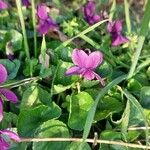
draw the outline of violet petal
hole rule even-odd
[[[0,99],[0,123],[2,121],[3,117],[3,102],[1,98]]]
[[[101,19],[102,18],[98,15],[94,15],[93,17],[94,23],[96,23],[100,21]]]
[[[85,63],[88,58],[88,55],[82,50],[74,49],[72,55],[72,60],[74,64],[82,68],[85,67],[86,63]]]
[[[48,7],[44,4],[39,4],[37,8],[37,14],[40,19],[44,20],[48,19],[48,12],[47,11]]]
[[[98,74],[94,72],[96,79],[99,80],[102,86],[105,86],[105,82],[104,81]]]
[[[94,1],[88,1],[86,5],[84,7],[84,13],[85,17],[87,16],[90,17],[88,16],[93,16],[95,12],[96,5]]]
[[[49,30],[49,25],[47,21],[40,20],[38,27],[38,29],[37,29],[39,33],[43,35],[43,34],[47,34]]]
[[[7,3],[5,1],[1,0],[0,1],[0,10],[7,9],[8,7]]]
[[[4,97],[7,97],[5,98],[13,103],[17,103],[18,101],[18,99],[14,92],[12,92],[12,91],[7,89],[1,88],[0,91],[1,95],[2,93]]]
[[[91,0],[87,2],[87,3],[83,8],[84,17],[88,24],[92,25],[98,22],[98,20],[99,22],[101,18],[99,14],[98,16],[96,13],[96,9],[95,11],[96,7],[96,3],[93,1]]]
[[[74,67],[69,68],[65,73],[66,76],[73,75],[81,74],[80,73],[80,68],[76,66],[72,66]]]
[[[82,75],[85,79],[90,80],[94,79],[95,76],[93,71],[87,69]]]
[[[43,34],[47,34],[49,30],[57,30],[58,29],[58,25],[52,20],[53,19],[49,17],[47,20],[40,20],[38,27],[38,32],[43,35]]]
[[[125,37],[120,34],[112,34],[112,46],[117,46],[127,42],[129,42],[129,40]]]
[[[122,22],[119,20],[115,20],[117,21],[110,22],[108,23],[107,28],[108,32],[112,33],[115,32],[121,32],[122,30]]]
[[[0,139],[0,150],[8,150],[10,146],[9,143],[7,143],[1,136]]]
[[[86,63],[86,68],[95,69],[97,66],[101,64],[103,60],[103,56],[101,52],[97,51],[96,52],[92,52],[88,57],[89,58],[85,61]]]
[[[7,71],[5,67],[1,64],[0,65],[0,84],[3,84],[7,79],[7,75],[8,77],[7,72]]]
[[[28,0],[22,0],[22,4],[27,7],[31,5],[30,1]]]
[[[0,133],[6,135],[12,139],[18,142],[20,141],[20,137],[15,133],[11,131],[7,130],[0,130]]]

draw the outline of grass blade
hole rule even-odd
[[[109,19],[112,20],[116,9],[116,0],[113,0],[112,5],[110,10]]]
[[[139,35],[137,48],[135,53],[132,59],[132,62],[130,70],[128,76],[128,78],[131,78],[133,76],[138,62],[141,52],[145,39],[145,37],[147,34],[149,30],[150,14],[149,16],[150,4],[150,0],[146,2],[148,3],[147,4],[143,19],[140,32]]]
[[[141,114],[144,120],[145,125],[146,129],[145,131],[146,139],[146,145],[148,146],[149,141],[149,137],[148,124],[145,116],[143,112],[143,109],[136,98],[126,90],[123,90],[124,95],[128,98],[128,99],[138,110]]]
[[[36,58],[37,56],[37,40],[36,35],[37,37],[36,28],[36,19],[35,6],[35,0],[31,0],[32,14],[32,20],[34,32],[34,54]]]
[[[28,44],[26,32],[24,19],[23,15],[22,8],[21,0],[16,0],[16,4],[18,12],[21,25],[23,35],[24,39],[24,46],[26,55],[29,60],[30,58],[30,56]]]
[[[95,29],[95,28],[108,21],[108,19],[101,21],[89,27],[75,36],[72,38],[68,40],[67,40],[60,45],[60,46],[55,49],[55,51],[56,51],[61,48],[68,45],[69,44],[75,39],[79,37],[81,37],[91,31]]]
[[[126,79],[127,75],[123,75],[115,79],[111,82],[105,87],[102,89],[102,90],[98,95],[95,101],[88,114],[85,125],[83,135],[83,140],[84,140],[88,137],[92,124],[95,114],[96,110],[98,104],[100,99],[106,94],[107,94],[108,90],[109,90],[114,86],[118,84],[124,80]]]

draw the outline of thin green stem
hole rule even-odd
[[[127,0],[124,0],[125,16],[127,28],[129,35],[131,32],[131,25],[129,11],[129,4]]]
[[[10,88],[15,87],[16,87],[26,84],[24,83],[29,83],[30,82],[39,80],[40,78],[38,75],[37,77],[33,77],[21,80],[22,81],[17,81],[15,82],[2,85],[1,84],[0,88],[12,87]]]
[[[150,64],[150,59],[148,59],[146,60],[140,64],[137,68],[135,73],[137,73],[145,67],[149,66]]]
[[[36,20],[35,7],[35,0],[31,0],[32,12],[32,20],[34,32],[34,54],[36,58],[37,56],[37,38],[36,25]]]
[[[109,19],[112,20],[116,9],[116,0],[113,0],[113,2],[110,10]]]
[[[128,78],[131,78],[133,76],[138,62],[140,54],[141,54],[141,52],[145,39],[145,37],[144,36],[140,36],[138,40],[138,43],[136,51],[132,59],[132,63],[128,76]]]
[[[23,15],[22,8],[21,0],[16,0],[16,4],[18,12],[21,25],[23,35],[24,39],[24,46],[26,55],[28,59],[30,59],[29,46],[28,45],[26,32],[24,19]]]
[[[92,31],[99,26],[104,23],[108,21],[108,20],[109,19],[103,20],[89,27],[75,36],[73,38],[69,39],[64,42],[54,50],[56,51],[66,46],[72,42],[73,40],[86,34],[90,32],[91,31]]]

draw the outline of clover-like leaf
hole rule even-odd
[[[92,97],[86,92],[81,92],[75,95],[73,95],[67,98],[70,98],[70,104],[69,115],[68,124],[70,128],[77,130],[83,130],[85,123],[88,112],[91,107],[93,103],[94,102]]]

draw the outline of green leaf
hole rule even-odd
[[[26,62],[24,67],[23,74],[26,76],[30,76],[32,71],[33,74],[34,73],[36,72],[38,63],[38,59],[35,58],[29,59],[27,57]]]
[[[58,118],[61,114],[61,110],[55,103],[51,103],[53,104],[49,107],[44,105],[39,106],[35,108],[29,108],[23,109],[19,115],[17,127],[19,135],[23,137],[33,137],[36,130],[42,123],[46,121],[54,118]]]
[[[64,61],[71,62],[71,60],[72,48],[70,47],[63,47],[63,48],[56,51],[59,57],[60,58]]]
[[[123,91],[123,92],[128,99],[128,101],[129,99],[131,103],[135,106],[142,116],[142,118],[143,118],[146,129],[145,131],[146,141],[146,145],[148,145],[149,141],[149,136],[148,138],[149,134],[147,120],[142,107],[139,103],[137,99],[131,94],[126,90]]]
[[[131,110],[130,105],[130,101],[128,100],[126,104],[126,108],[125,109],[122,117],[121,128],[122,139],[127,142],[127,134],[129,122],[130,116],[130,108]]]
[[[83,130],[85,123],[88,112],[91,107],[93,103],[93,99],[92,98],[88,93],[84,92],[81,92],[76,95],[74,95],[70,96],[70,106],[69,113],[68,126],[73,129],[78,130]]]
[[[13,49],[14,50],[18,50],[22,48],[22,44],[23,38],[21,33],[20,33],[16,30],[12,30],[14,29],[10,30],[5,34],[5,42],[8,43],[6,42],[11,42]]]
[[[69,85],[78,80],[79,77],[77,76],[65,76],[65,73],[67,70],[68,69],[72,66],[74,65],[71,63],[61,61],[60,63],[61,63],[59,67],[58,65],[58,70],[57,71],[55,80],[54,85],[61,84],[65,86]]]
[[[4,65],[6,68],[8,72],[8,79],[7,77],[8,81],[10,79],[14,79],[16,77],[21,64],[19,60],[15,59],[14,61],[11,61],[7,59],[2,59],[1,61],[0,59],[0,63]]]
[[[41,67],[39,76],[43,78],[45,78],[51,76],[52,76],[52,69],[51,68],[47,68],[43,67],[43,64]]]
[[[124,78],[125,80],[127,76],[125,75],[123,75],[117,78],[111,82],[105,87],[104,87],[98,95],[93,105],[88,113],[86,120],[85,127],[84,125],[83,139],[85,140],[88,136],[92,125],[96,110],[98,104],[100,99],[103,97],[104,97],[105,93],[106,95],[110,89],[114,86],[118,84],[124,80]]]
[[[71,142],[66,148],[65,150],[77,150],[79,147],[79,142]],[[84,143],[82,149],[83,150],[91,150],[91,149],[88,143]]]
[[[53,91],[54,89],[53,94],[58,94],[67,90],[68,88],[69,90],[72,86],[73,85],[64,86],[60,84],[56,85],[54,85]]]
[[[9,149],[10,150],[26,150],[27,148],[27,143],[14,143],[16,142],[12,143]]]
[[[8,128],[9,125],[12,124],[16,125],[18,117],[17,115],[12,113],[13,112],[7,112],[9,113],[5,112],[4,113],[3,119],[0,123],[0,129],[4,129]]]
[[[46,52],[46,48],[47,50],[46,44],[45,35],[43,34],[42,42],[41,47],[41,53],[44,58],[45,58]]]
[[[80,84],[82,86],[80,87],[90,88],[94,86],[99,84],[99,81],[97,80],[91,80],[93,81],[87,80],[82,80]]]
[[[130,103],[130,115],[129,122],[129,126],[139,126],[139,125],[144,123],[144,120],[141,114],[134,104],[132,103]]]
[[[106,130],[102,132],[101,135],[100,134],[102,140],[106,140],[121,141],[122,139],[122,137],[120,132],[112,131],[108,131]],[[124,147],[125,146],[113,145],[101,144],[99,150],[128,150],[128,148]]]
[[[138,97],[140,93],[140,91],[142,87],[141,83],[137,80],[133,78],[129,80],[128,85],[127,85],[129,90],[133,92],[132,93],[137,95]]]
[[[133,142],[134,141],[138,138],[141,133],[140,131],[128,131],[128,135],[127,138],[129,142]]]
[[[115,98],[107,96],[105,96],[104,99],[100,100],[98,105],[94,120],[98,121],[106,118],[110,115],[114,113],[120,112],[123,108],[122,103],[118,100]]]
[[[59,138],[63,137],[61,138],[67,138],[71,137],[69,135],[69,131],[67,127],[63,122],[56,120],[50,120],[46,122],[45,122],[37,129],[36,133],[36,137],[43,138],[48,138],[46,137],[53,138],[51,137],[55,138],[59,137]],[[68,142],[34,142],[33,145],[33,150],[52,150],[56,149],[57,150],[65,150],[65,149],[68,144]]]
[[[108,77],[112,76],[113,70],[112,71],[112,66],[106,61],[104,61],[102,65],[101,64],[97,70],[96,68],[97,73],[106,78],[107,77]]]
[[[142,87],[140,95],[140,102],[143,107],[147,109],[150,109],[150,86],[144,86],[146,87]]]
[[[41,88],[41,87],[37,85],[32,85],[34,86],[30,86],[23,94],[23,98],[22,99],[20,108],[21,110],[26,108],[33,107],[34,107],[42,103],[48,105],[52,104],[51,103],[51,97],[50,93],[49,93],[45,90]]]

